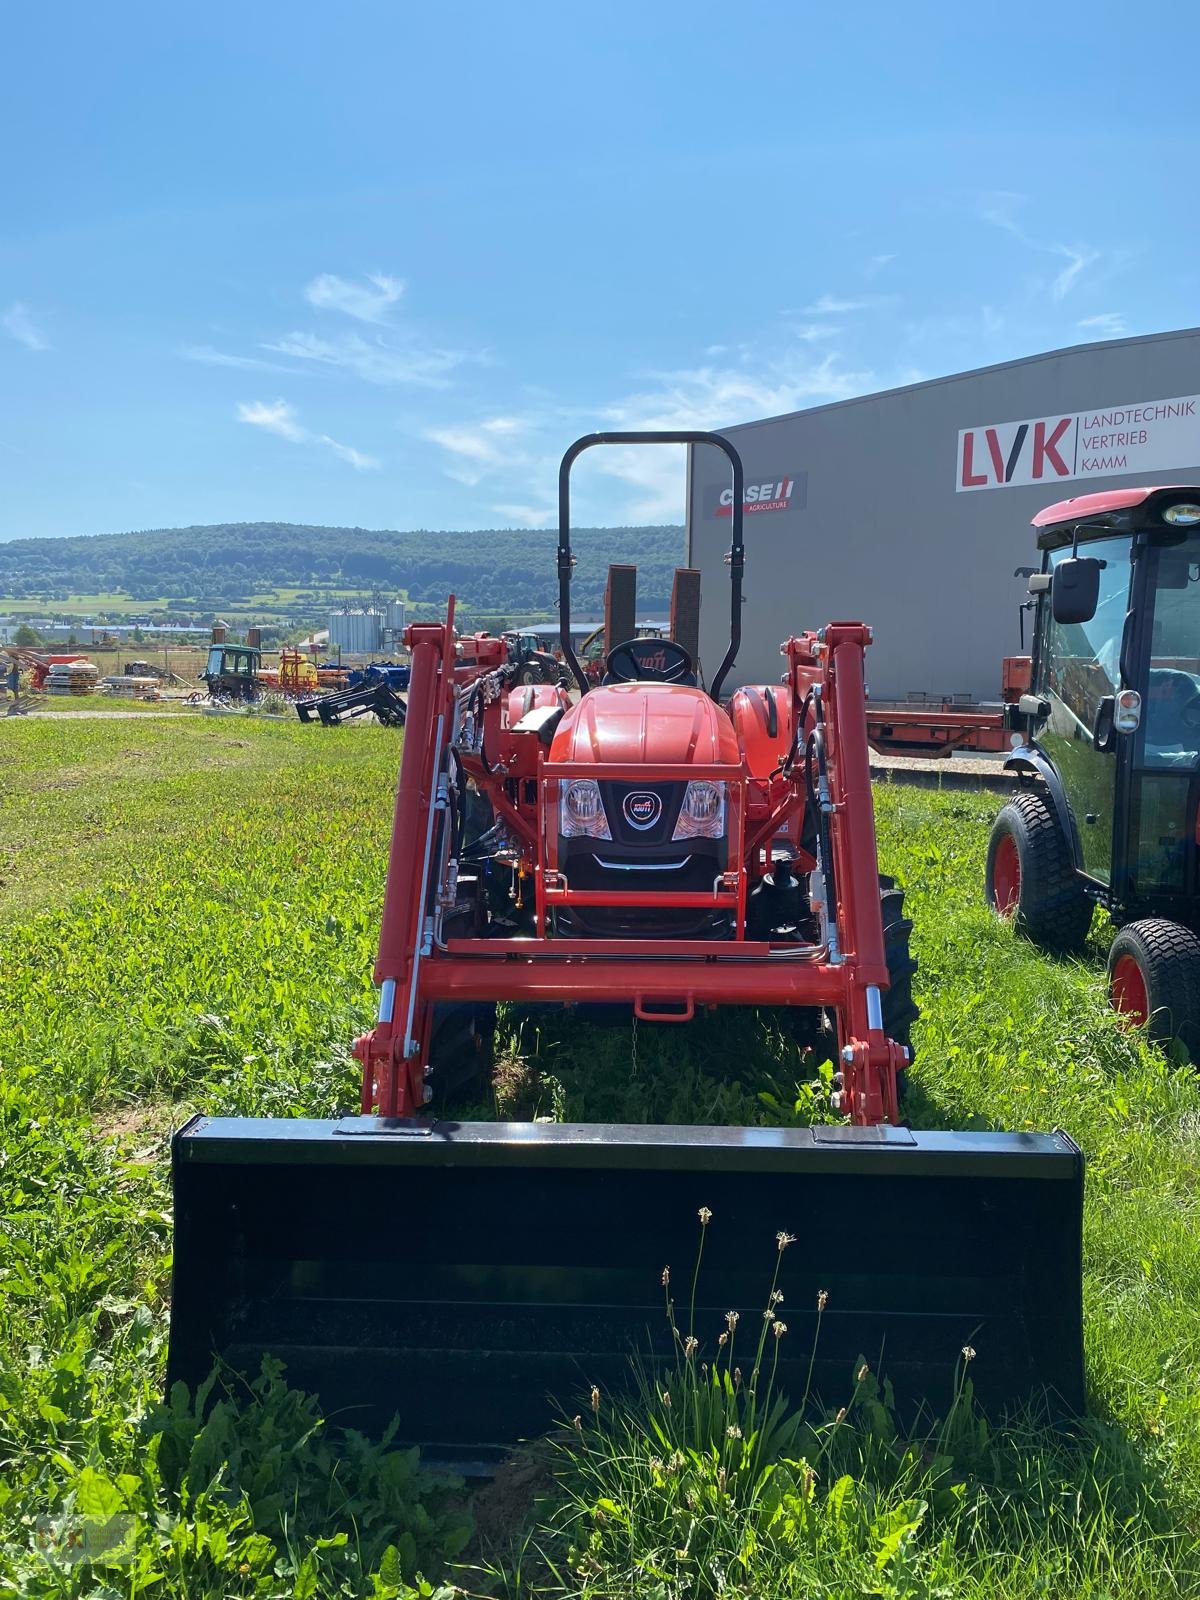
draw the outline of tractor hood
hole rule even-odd
[[[649,763],[742,765],[736,734],[728,715],[702,691],[693,687],[655,683],[626,683],[593,688],[564,715],[555,732],[549,755],[549,762],[587,762],[611,766]]]

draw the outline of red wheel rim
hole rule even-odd
[[[1020,858],[1015,838],[1010,834],[1005,834],[999,841],[995,851],[993,863],[993,898],[995,907],[1000,916],[1011,916],[1016,910],[1020,893]]]
[[[1110,996],[1112,1007],[1136,1026],[1142,1026],[1148,1021],[1149,1011],[1146,983],[1142,970],[1133,955],[1123,954],[1115,963],[1110,976]]]

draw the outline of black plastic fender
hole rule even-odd
[[[1004,771],[1027,772],[1037,776],[1045,786],[1058,821],[1069,844],[1073,863],[1076,869],[1082,871],[1082,851],[1076,823],[1067,798],[1065,788],[1057,769],[1044,752],[1035,745],[1026,745],[1015,748],[1004,762]]]

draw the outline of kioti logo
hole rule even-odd
[[[959,435],[959,465],[957,487],[960,491],[1050,481],[1075,476],[1077,416],[1060,416],[964,430]]]
[[[643,649],[635,652],[639,666],[645,671],[665,671],[667,667],[667,655],[664,647],[659,646],[658,648],[649,650]]]
[[[627,795],[623,804],[624,815],[629,823],[636,829],[645,830],[653,826],[658,820],[662,810],[662,802],[657,793],[650,791],[635,791]]]

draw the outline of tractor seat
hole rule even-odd
[[[691,657],[684,647],[670,639],[636,638],[614,647],[607,658],[601,684],[606,685],[631,682],[657,682],[697,687],[697,678]]]

